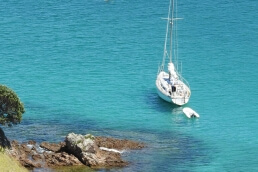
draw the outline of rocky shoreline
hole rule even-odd
[[[138,149],[142,149],[145,144],[129,140],[124,140],[106,137],[95,137],[89,134],[83,135],[73,133],[69,133],[65,138],[64,142],[57,143],[53,143],[43,142],[39,144],[34,141],[29,141],[25,143],[19,143],[16,141],[11,141],[11,148],[6,152],[20,162],[22,166],[30,169],[37,168],[52,168],[60,166],[76,166],[85,165],[94,168],[99,168],[122,167],[128,165],[128,162],[124,161],[121,157],[121,153],[125,150]]]

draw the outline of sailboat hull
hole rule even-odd
[[[165,72],[163,71],[159,73],[159,74],[157,77],[156,84],[157,92],[159,96],[159,97],[168,102],[180,106],[185,104],[189,102],[191,92],[190,91],[190,90],[183,82],[179,80],[179,86],[176,86],[177,88],[182,87],[184,91],[182,94],[178,88],[176,92],[172,92],[171,86],[172,86],[170,82],[168,81],[169,79],[169,75]]]
[[[161,98],[166,101],[170,103],[173,103],[171,97],[169,96],[164,95],[157,87],[157,92],[160,98]]]

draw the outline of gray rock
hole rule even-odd
[[[120,155],[119,153],[111,152],[100,150],[95,141],[95,137],[89,134],[84,136],[79,134],[71,133],[69,134],[68,134],[65,140],[67,150],[75,156],[84,164],[88,166],[91,166],[95,167],[99,166],[103,167],[108,166],[124,166],[128,164],[122,160]]]

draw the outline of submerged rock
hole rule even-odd
[[[143,145],[145,144],[137,142],[129,140],[124,140],[112,138],[104,137],[96,137],[96,139],[95,140],[98,147],[103,147],[111,149],[116,149],[121,151],[122,150],[137,149],[141,149],[145,146]]]

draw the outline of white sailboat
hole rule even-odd
[[[180,106],[185,104],[189,101],[191,94],[190,87],[188,83],[182,76],[178,69],[177,36],[177,31],[176,27],[177,23],[177,19],[178,20],[182,18],[177,18],[177,12],[176,14],[177,6],[176,8],[177,3],[176,0],[170,0],[170,3],[168,12],[167,25],[165,41],[164,49],[164,53],[162,63],[159,68],[156,81],[156,85],[158,94],[164,100]],[[168,65],[165,65],[167,59],[169,60],[167,64]],[[165,66],[168,66],[167,67],[167,71],[165,71]],[[181,67],[182,69],[182,64]]]

